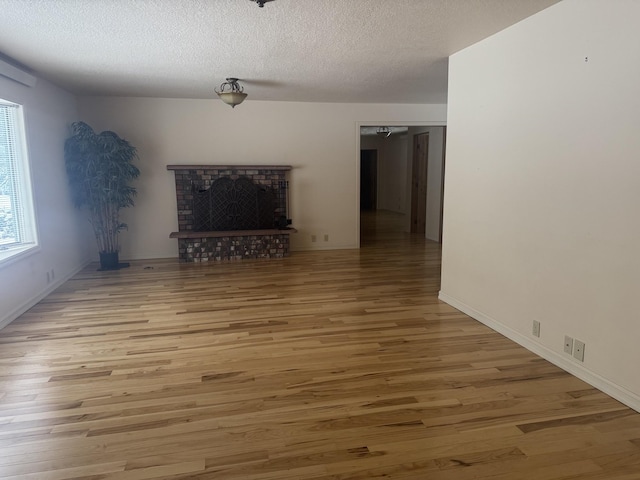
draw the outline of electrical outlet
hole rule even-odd
[[[582,362],[584,361],[584,357],[585,345],[586,344],[581,341],[577,340],[575,340],[574,344],[573,357]]]
[[[316,242],[316,235],[311,235],[311,242]]]
[[[538,337],[540,337],[540,322],[536,320],[533,320],[532,331],[533,336]]]
[[[330,235],[326,234],[324,236],[324,241],[327,242],[329,241],[329,236]]]
[[[564,340],[564,352],[569,354],[570,355],[572,354],[573,350],[573,344],[574,342],[573,338],[565,335]]]

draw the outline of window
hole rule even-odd
[[[24,124],[21,106],[0,99],[0,262],[36,246],[36,237],[30,184],[29,167],[25,143]]]

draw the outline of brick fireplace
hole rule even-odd
[[[178,231],[170,233],[170,237],[178,239],[179,259],[184,262],[201,262],[244,259],[249,258],[281,258],[289,255],[289,235],[297,231],[288,226],[287,172],[291,170],[289,166],[173,165],[168,165],[167,169],[174,172],[175,177],[178,226]]]

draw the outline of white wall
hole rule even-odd
[[[444,240],[441,298],[493,327],[628,404],[640,410],[640,366],[638,299],[640,288],[640,61],[640,2],[632,0],[566,0],[494,36],[454,55],[450,60]],[[584,364],[563,353],[565,333],[586,343]],[[541,338],[530,335],[533,319],[541,321]]]
[[[30,162],[40,247],[36,252],[26,257],[0,266],[0,328],[8,324],[74,274],[88,262],[95,247],[95,240],[90,232],[88,222],[71,204],[64,163],[63,144],[69,133],[69,124],[77,119],[76,101],[72,95],[40,79],[32,89],[0,76],[0,98],[23,105]],[[47,284],[47,273],[53,270],[54,280]]]
[[[405,122],[444,122],[446,118],[446,105],[432,105],[336,104],[252,101],[250,97],[245,103],[233,109],[218,100],[89,97],[79,99],[81,117],[97,129],[114,130],[138,148],[141,159],[138,165],[141,170],[135,207],[125,210],[125,218],[130,230],[121,234],[122,258],[146,258],[177,257],[177,241],[168,237],[170,232],[177,230],[177,222],[173,173],[166,170],[166,164],[277,164],[292,165],[290,201],[293,226],[300,231],[291,236],[292,250],[346,248],[359,248],[359,126],[363,124],[381,124]],[[311,243],[311,234],[323,238],[326,233],[330,241]]]

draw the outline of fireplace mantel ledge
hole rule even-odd
[[[273,229],[251,230],[219,231],[189,231],[173,232],[170,234],[170,238],[180,238],[184,239],[191,238],[210,238],[233,237],[255,236],[262,235],[284,235],[298,232],[295,228],[288,228],[286,229]]]

